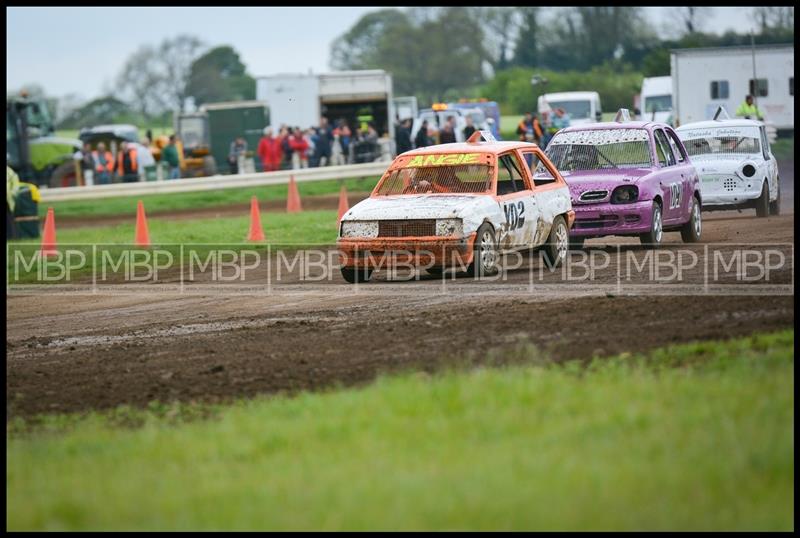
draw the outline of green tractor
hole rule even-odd
[[[73,159],[74,154],[81,149],[81,142],[77,139],[61,138],[54,136],[54,127],[46,104],[43,100],[30,98],[25,95],[17,97],[7,97],[7,163],[19,176],[21,180],[41,186],[54,187],[73,186],[77,184],[77,177],[75,163]]]

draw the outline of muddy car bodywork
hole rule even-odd
[[[677,135],[668,125],[661,123],[627,121],[602,123],[563,129],[551,140],[546,152],[551,161],[558,167],[569,187],[576,216],[574,225],[570,231],[571,240],[581,241],[586,238],[615,235],[643,237],[654,229],[654,205],[659,204],[662,231],[679,229],[689,222],[694,212],[693,202],[702,203],[698,175]]]
[[[765,125],[758,121],[743,119],[726,119],[699,122],[683,125],[676,130],[684,144],[701,178],[701,190],[704,202],[704,209],[726,209],[756,207],[762,196],[766,195],[766,203],[771,204],[771,212],[776,214],[779,201],[779,185],[777,161],[771,151]]]
[[[462,264],[472,264],[477,233],[486,223],[490,227],[499,253],[542,246],[548,239],[554,220],[561,215],[570,227],[573,217],[567,185],[556,169],[536,144],[517,142],[483,142],[473,136],[469,142],[438,145],[409,151],[398,156],[383,175],[369,198],[352,207],[342,218],[337,244],[342,267],[374,267],[376,259],[387,253],[402,251],[414,253],[411,263],[418,266],[451,266],[455,259]],[[536,166],[540,164],[549,171],[549,177],[534,184],[529,162]],[[393,262],[383,259],[389,266]]]

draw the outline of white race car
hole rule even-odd
[[[534,144],[522,142],[496,142],[489,132],[476,131],[467,143],[442,144],[405,152],[397,157],[377,184],[370,197],[351,208],[342,218],[337,243],[342,274],[349,283],[368,281],[374,269],[399,264],[391,257],[404,254],[409,263],[439,275],[443,270],[461,266],[477,276],[496,274],[500,254],[528,248],[542,248],[549,263],[557,266],[567,254],[569,229],[575,220],[567,184],[540,148]],[[541,168],[534,177],[531,170]]]
[[[685,124],[676,129],[701,179],[702,210],[755,208],[758,217],[780,214],[780,193],[777,161],[771,151],[764,124],[760,121],[727,118]],[[719,110],[716,117],[721,117]]]

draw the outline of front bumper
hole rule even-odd
[[[440,236],[420,237],[376,238],[354,238],[338,239],[337,244],[340,265],[344,267],[369,267],[374,269],[391,267],[401,265],[406,266],[410,265],[429,267],[461,264],[466,266],[472,262],[474,241],[476,232],[464,237]]]
[[[613,204],[607,203],[576,205],[572,206],[576,214],[574,224],[570,232],[570,236],[589,238],[610,235],[635,235],[649,231],[652,224],[652,199],[628,204]]]
[[[733,174],[701,175],[701,193],[704,207],[709,206],[736,206],[749,203],[759,198],[764,180],[758,180],[759,176],[745,179]]]

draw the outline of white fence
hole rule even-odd
[[[372,163],[293,170],[234,175],[220,175],[197,178],[186,178],[174,180],[157,181],[43,189],[41,191],[42,202],[95,199],[165,193],[177,193],[282,184],[287,184],[293,175],[297,183],[302,182],[339,179],[373,177],[382,175],[388,166],[387,162]]]

